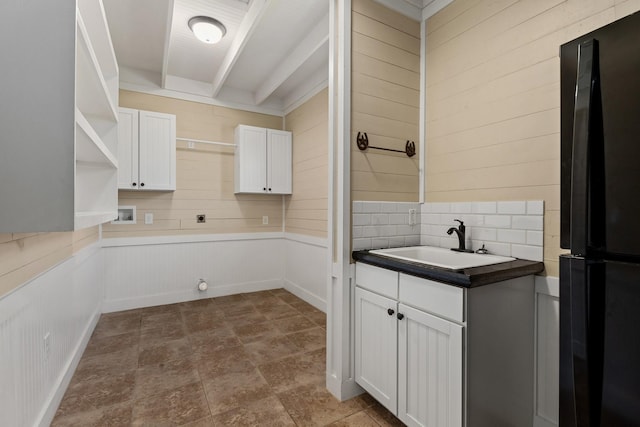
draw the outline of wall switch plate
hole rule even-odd
[[[196,216],[197,222],[198,223],[205,223],[206,221],[206,215],[204,214],[199,214]]]
[[[417,221],[416,216],[416,209],[409,209],[409,225],[412,226],[416,225]]]
[[[262,223],[263,225],[267,225],[269,222],[269,217],[267,216],[263,216],[262,219]]]
[[[149,225],[152,224],[153,224],[153,213],[145,213],[145,217],[144,215],[145,220],[145,224]]]

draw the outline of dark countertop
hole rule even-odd
[[[544,268],[544,264],[540,262],[517,259],[513,261],[485,266],[454,270],[417,263],[370,253],[367,249],[352,252],[353,259],[360,262],[387,269],[464,288],[471,288],[542,272]]]

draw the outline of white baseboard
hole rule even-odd
[[[283,284],[281,280],[270,280],[266,281],[262,281],[241,283],[218,286],[214,288],[209,287],[208,291],[200,292],[194,290],[182,291],[164,294],[150,295],[115,300],[105,301],[103,305],[103,312],[107,313],[139,308],[171,304],[207,298],[217,297],[242,293],[252,292],[282,288]]]
[[[52,421],[73,376],[100,317],[101,309],[97,309],[93,314],[90,321],[86,326],[83,332],[80,340],[74,350],[71,358],[56,382],[57,383],[48,400],[48,404],[46,404],[40,417],[36,424],[43,427],[49,426]]]
[[[286,279],[282,282],[284,282],[284,288],[288,291],[312,305],[316,308],[326,313],[326,301],[302,287]]]

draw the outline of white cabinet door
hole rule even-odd
[[[176,121],[174,115],[145,111],[140,111],[139,116],[139,190],[176,190]]]
[[[268,178],[267,182],[268,192],[276,194],[291,194],[292,190],[292,140],[290,132],[267,129],[267,151],[268,155],[267,164],[267,172]]]
[[[119,108],[118,136],[118,189],[137,189],[138,177],[138,110],[125,108]]]
[[[356,286],[355,297],[355,366],[356,382],[366,390],[377,400],[393,413],[396,414],[397,404],[397,322],[396,313],[397,305],[396,301],[373,293]]]
[[[399,303],[397,311],[404,316],[398,323],[398,418],[409,426],[440,427],[461,427],[463,410],[463,327],[459,325],[406,306]]]
[[[267,192],[267,153],[266,134],[267,130],[264,128],[240,125],[236,130],[235,177],[235,193],[263,193]]]

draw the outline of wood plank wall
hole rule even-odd
[[[69,257],[81,249],[97,241],[99,237],[98,227],[93,227],[73,232],[37,233],[16,233],[0,234],[0,297],[6,294]]]
[[[292,132],[293,140],[293,195],[285,197],[285,232],[327,238],[328,178],[328,88],[320,92],[305,103],[287,115],[285,119],[285,129]]]
[[[407,155],[369,149],[365,152],[359,151],[355,142],[358,131],[367,133],[370,145],[404,150],[407,139],[415,141],[418,150],[420,73],[420,23],[410,19],[371,0],[354,0],[352,4],[352,63],[351,188],[352,200],[383,201],[419,201],[419,152],[411,159]]]
[[[456,0],[427,21],[427,31],[426,188],[426,201],[545,200],[545,218],[544,255],[547,275],[558,276],[560,179],[559,45],[640,9],[640,0]]]
[[[119,201],[120,205],[135,205],[137,209],[137,225],[104,225],[103,238],[117,237],[226,233],[271,232],[282,231],[283,207],[282,196],[272,195],[234,195],[234,147],[216,146],[195,143],[195,149],[189,149],[187,142],[177,141],[177,190],[173,192],[149,192],[119,191]],[[282,117],[248,112],[216,106],[122,90],[120,94],[120,105],[124,107],[175,114],[177,118],[177,136],[196,139],[230,143],[234,143],[234,130],[238,123],[282,130]],[[144,225],[144,215],[148,212],[154,214],[154,225]],[[206,223],[200,225],[196,221],[196,214],[206,214]],[[269,216],[269,225],[262,225],[262,216]]]

